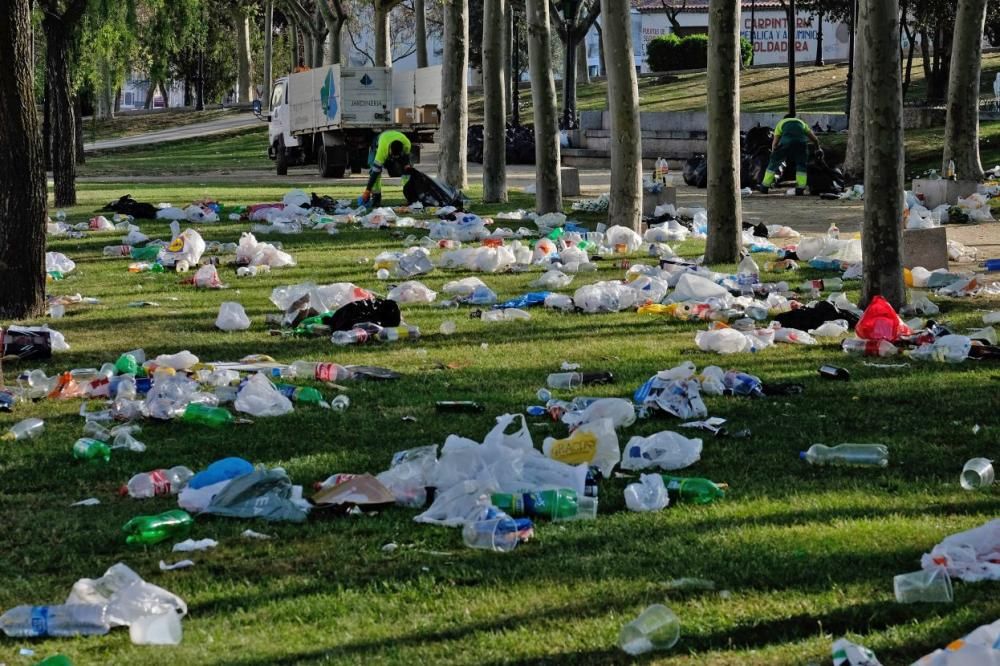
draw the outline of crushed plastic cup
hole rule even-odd
[[[918,602],[937,603],[951,603],[953,599],[953,591],[950,578],[945,567],[936,567],[934,568],[895,576],[893,580],[896,599],[898,603],[914,603]]]
[[[463,540],[466,545],[471,548],[501,552],[510,552],[519,544],[519,531],[517,523],[510,517],[506,515],[498,515],[497,517],[467,522],[463,527]]]
[[[968,490],[988,489],[994,482],[995,478],[995,471],[991,460],[984,458],[973,458],[966,462],[962,470],[960,478],[960,484],[963,489]]]
[[[654,604],[645,609],[636,619],[622,627],[619,638],[619,644],[622,650],[630,655],[635,656],[655,650],[668,650],[678,642],[680,635],[680,622],[678,617],[667,607],[661,604]]]
[[[144,615],[132,621],[129,628],[130,639],[134,645],[177,645],[181,643],[182,635],[182,627],[179,614],[173,611],[169,612],[150,615]]]
[[[455,333],[456,329],[456,323],[452,320],[445,320],[440,326],[440,332],[444,335],[451,335]]]

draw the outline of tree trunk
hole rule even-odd
[[[100,64],[101,83],[100,87],[101,105],[101,118],[110,120],[114,119],[115,111],[115,101],[113,96],[115,91],[115,87],[112,80],[112,73],[110,64],[106,58],[102,58]]]
[[[795,0],[788,0],[788,7],[786,13],[788,30],[787,40],[788,84],[788,113],[792,115],[796,115],[796,58],[795,45],[796,21]]]
[[[254,98],[252,79],[252,67],[250,41],[250,24],[248,15],[238,7],[233,13],[233,17],[236,28],[237,54],[237,102],[241,104],[249,104]]]
[[[506,171],[505,93],[503,73],[505,69],[504,52],[504,30],[483,30],[482,49],[483,99],[484,115],[483,174],[483,201],[487,203],[503,203],[507,201]],[[483,18],[484,26],[502,25],[506,9],[506,0],[484,0]]]
[[[61,19],[50,14],[43,21],[43,28],[46,34],[47,54],[46,79],[51,111],[52,168],[54,181],[55,204],[58,208],[76,205],[75,170],[75,126],[71,92],[69,65],[69,47],[72,29],[66,27]]]
[[[448,0],[443,4],[444,22],[444,50],[442,74],[440,140],[440,153],[438,171],[442,180],[453,187],[461,189],[467,186],[467,164],[468,89],[466,79],[468,64],[469,37],[468,0]]]
[[[3,297],[0,301],[0,317],[6,320],[28,318],[41,313],[44,306],[45,282],[45,227],[46,185],[33,84],[34,67],[31,58],[32,25],[29,0],[8,0],[0,17],[0,97],[19,102],[0,104],[0,142],[4,147],[4,159],[0,161],[0,183],[4,183],[4,192],[0,199],[0,279],[3,285]]]
[[[288,72],[290,73],[294,71],[298,63],[298,53],[299,49],[298,30],[294,21],[290,21],[290,28],[289,32],[290,40],[290,60]]]
[[[926,29],[922,28],[919,32],[920,38],[921,56],[923,72],[925,83],[929,83],[929,78],[931,74],[931,62],[930,53],[929,36]]]
[[[426,31],[426,23],[425,0],[414,0],[413,4],[415,19],[415,43],[417,67],[424,68],[428,66],[427,38]]]
[[[313,67],[314,41],[311,32],[302,29],[299,34],[301,47],[300,49],[302,53],[301,58],[306,67]],[[293,70],[299,64],[297,60]]]
[[[264,7],[264,41],[263,64],[264,104],[266,109],[270,109],[271,88],[273,80],[272,62],[273,50],[273,18],[274,0],[265,0]]]
[[[391,66],[391,48],[390,25],[389,16],[390,10],[383,5],[384,0],[376,0],[375,4],[374,19],[375,45],[375,61],[374,65],[377,67],[387,67]]]
[[[898,9],[896,0],[863,0],[863,40],[866,44],[864,99],[866,131],[866,152],[864,219],[862,231],[863,253],[863,275],[861,304],[864,308],[876,294],[883,297],[898,310],[905,302],[900,243],[904,183],[903,178],[904,163],[900,55],[897,40]]]
[[[815,66],[819,67],[824,65],[823,52],[823,11],[819,10],[817,17],[817,44],[816,49]]]
[[[865,174],[865,161],[866,157],[865,140],[866,121],[865,106],[865,83],[867,79],[867,49],[864,41],[865,27],[865,12],[859,9],[856,19],[857,24],[856,31],[857,35],[854,41],[854,49],[853,70],[851,86],[851,100],[847,144],[843,172],[849,180],[861,181]]]
[[[160,90],[162,94],[164,102],[164,109],[170,108],[169,89],[168,85],[165,81],[161,79],[159,83]]]
[[[984,176],[979,149],[979,97],[982,49],[982,36],[984,32],[987,4],[987,0],[959,0],[950,68],[944,148],[942,160],[942,173],[946,170],[949,160],[954,160],[958,177],[967,180],[981,181]]]
[[[512,72],[513,21],[513,11],[511,6],[511,2],[505,0],[504,6],[502,52],[501,59],[503,64],[503,68],[505,99],[505,114],[508,118],[512,114],[513,94],[511,87],[513,81]]]
[[[533,104],[536,157],[536,208],[538,213],[562,212],[560,153],[556,95],[552,69],[552,49],[548,1],[544,0],[526,0],[526,16],[528,39],[529,63]]]
[[[577,75],[576,44],[573,31],[564,36],[563,49],[564,62],[562,82],[562,89],[563,111],[560,125],[561,129],[576,129],[577,84],[576,75]]]
[[[192,106],[192,92],[190,80],[189,78],[185,77],[183,81],[183,106],[188,107]]]
[[[620,225],[641,233],[642,207],[642,156],[637,77],[633,62],[633,47],[631,33],[630,0],[601,0],[601,9],[610,57],[611,68],[607,73],[610,120],[610,138],[611,176],[608,224]]]
[[[117,114],[120,112],[122,100],[123,95],[121,86],[118,86],[115,91],[114,104],[114,113]]]
[[[577,62],[577,75],[578,83],[589,84],[591,83],[587,53],[586,35],[578,43],[576,56]]]
[[[742,226],[740,188],[740,110],[739,67],[740,63],[739,20],[740,7],[737,0],[709,0],[708,101],[708,170],[707,187],[708,227],[705,257],[706,264],[735,263],[739,257]]]
[[[155,80],[151,79],[150,78],[148,87],[146,92],[146,96],[144,102],[144,109],[151,109],[152,107],[157,85]]]
[[[50,96],[48,93],[47,81],[46,83],[43,104],[42,147],[44,169],[47,173],[51,169],[52,154],[51,109]]]
[[[911,82],[912,68],[913,59],[915,51],[915,33],[912,34],[904,22],[904,30],[908,43],[908,50],[902,85],[902,93],[905,101],[906,95]]]
[[[605,47],[603,31],[600,25],[595,23],[595,26],[598,32],[599,44],[599,76],[606,76],[607,71],[605,55]]]
[[[74,120],[75,156],[76,164],[85,164],[83,120],[83,110],[82,101],[79,92],[73,96],[74,104]]]

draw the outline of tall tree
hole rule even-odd
[[[866,151],[865,142],[866,117],[865,110],[865,82],[867,75],[867,51],[864,40],[865,29],[863,12],[859,12],[855,19],[857,24],[854,42],[853,69],[850,79],[850,109],[847,146],[843,171],[848,178],[858,180],[864,176]]]
[[[0,14],[0,93],[5,101],[0,107],[0,144],[5,147],[4,159],[0,161],[0,180],[4,185],[0,195],[0,278],[3,282],[4,295],[0,302],[0,317],[7,319],[20,319],[40,314],[44,304],[45,282],[45,222],[46,188],[42,161],[40,137],[33,84],[31,0],[8,0]]]
[[[577,47],[594,24],[601,11],[601,0],[558,0],[550,0],[550,18],[563,45],[563,108],[560,125],[567,130],[577,128]]]
[[[266,109],[270,109],[271,88],[273,81],[273,67],[272,63],[274,28],[273,22],[274,14],[274,0],[264,0],[264,32],[263,75],[264,97],[263,102]]]
[[[862,231],[863,257],[862,306],[866,306],[874,296],[880,295],[897,309],[905,303],[901,253],[901,227],[904,183],[903,176],[904,166],[900,53],[898,39],[898,0],[862,0],[862,24],[864,31],[860,37],[866,44],[864,85],[865,133],[866,152],[864,218]]]
[[[235,5],[232,11],[233,22],[235,29],[237,61],[237,87],[238,103],[243,104],[248,104],[253,100],[254,94],[252,79],[252,54],[250,44],[250,19],[248,9],[239,5]]]
[[[979,97],[982,53],[982,39],[986,18],[987,0],[959,0],[955,28],[956,28],[951,62],[942,168],[944,170],[951,159],[955,161],[957,175],[964,179],[980,181],[984,176],[979,149]]]
[[[578,42],[576,57],[577,61],[577,80],[578,84],[590,84],[591,80],[588,60],[586,39],[584,38]]]
[[[413,7],[415,22],[415,41],[417,68],[424,68],[428,66],[427,34],[425,0],[414,0]]]
[[[609,68],[607,78],[610,118],[610,141],[611,173],[609,215],[609,223],[628,227],[640,232],[642,213],[642,155],[638,89],[631,34],[630,0],[601,0],[602,19],[608,53]]]
[[[678,33],[683,30],[678,17],[686,8],[687,0],[660,0],[661,6],[671,26],[672,33]]]
[[[72,87],[69,52],[79,22],[87,6],[87,0],[40,0],[44,16],[42,25],[46,38],[46,95],[49,100],[52,150],[52,165],[56,206],[64,207],[76,205],[75,131],[74,110],[71,93]]]
[[[708,214],[708,227],[705,260],[708,264],[736,262],[739,258],[742,224],[740,190],[740,98],[739,77],[740,59],[739,0],[709,0],[708,76],[708,190],[707,194]]]
[[[337,64],[341,63],[342,47],[342,32],[347,20],[347,10],[343,0],[315,0],[325,23],[327,31],[326,46],[324,50],[323,65]]]
[[[788,78],[788,114],[796,115],[796,99],[797,95],[796,80],[796,50],[795,52],[797,23],[795,0],[779,0],[781,6],[784,10],[786,15],[787,35],[787,56]]]
[[[374,0],[375,58],[375,66],[387,67],[392,65],[392,46],[390,28],[390,12],[403,0]],[[468,14],[467,0],[462,0],[466,7],[464,14]],[[464,31],[468,31],[467,19]],[[466,37],[466,55],[468,46]]]
[[[325,21],[317,20],[315,15],[320,9],[312,3],[320,3],[325,0],[278,0],[283,2],[283,7],[293,21],[294,27],[300,30],[302,37],[302,56],[293,53],[293,69],[297,65],[297,61],[300,56],[308,67],[317,67],[323,64],[322,59],[316,60],[317,44],[322,45],[326,38],[327,30]]]
[[[504,72],[505,68],[503,43],[505,38],[503,30],[483,30],[482,59],[484,121],[483,167],[483,201],[490,203],[507,202],[506,169],[506,113]],[[484,24],[488,26],[503,25],[506,9],[506,0],[484,0]]]
[[[552,49],[549,14],[547,0],[526,0],[526,16],[534,122],[536,158],[536,208],[538,213],[562,212],[561,173],[559,133],[557,115],[555,86],[552,71]]]
[[[467,185],[466,157],[468,117],[468,88],[466,80],[469,58],[469,43],[468,0],[444,0],[444,52],[442,74],[440,139],[439,176],[452,187],[463,188]]]

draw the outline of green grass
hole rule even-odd
[[[302,407],[290,415],[219,431],[172,423],[144,423],[145,454],[116,452],[108,466],[74,464],[69,449],[81,432],[78,401],[39,402],[0,417],[0,429],[31,415],[46,419],[46,433],[37,441],[1,444],[0,453],[0,514],[8,546],[0,554],[0,607],[61,602],[77,578],[98,576],[119,560],[189,604],[181,647],[132,647],[125,629],[97,638],[31,641],[0,638],[0,659],[18,665],[17,650],[29,645],[40,658],[61,651],[79,664],[460,663],[629,663],[616,646],[619,627],[652,603],[668,603],[682,620],[682,638],[674,650],[651,658],[663,664],[827,664],[832,640],[846,634],[873,648],[885,664],[906,663],[1000,615],[998,583],[956,584],[953,606],[900,606],[893,601],[892,576],[919,568],[919,557],[947,534],[980,524],[1000,513],[1000,494],[962,492],[956,478],[965,459],[997,452],[997,366],[975,363],[878,369],[843,355],[833,343],[811,348],[780,346],[757,354],[723,357],[697,351],[692,339],[699,326],[624,313],[599,315],[562,315],[535,309],[531,321],[488,326],[459,312],[404,304],[404,318],[425,333],[421,341],[341,349],[322,339],[271,338],[262,323],[273,287],[304,281],[350,281],[384,293],[367,258],[403,245],[396,233],[350,230],[334,237],[316,232],[278,238],[299,264],[255,279],[237,279],[231,267],[222,270],[226,291],[197,291],[172,274],[128,274],[125,260],[102,259],[101,247],[116,242],[117,233],[49,243],[78,262],[77,270],[49,291],[99,297],[100,305],[69,307],[65,319],[50,322],[73,347],[47,363],[6,364],[5,379],[36,365],[51,371],[98,365],[140,345],[152,356],[188,348],[206,362],[265,352],[286,363],[301,358],[381,365],[404,373],[397,383],[350,383],[351,406],[344,414]],[[456,530],[415,524],[412,510],[396,508],[354,518],[313,517],[303,525],[199,517],[192,537],[218,539],[219,548],[194,555],[194,569],[161,574],[157,562],[182,559],[166,545],[125,548],[118,528],[131,517],[172,508],[172,499],[133,500],[116,496],[118,487],[136,472],[182,463],[196,469],[229,454],[287,470],[294,482],[307,486],[335,472],[377,472],[387,468],[394,451],[443,441],[451,432],[481,440],[497,414],[521,411],[563,360],[617,373],[617,382],[580,393],[625,397],[653,373],[688,360],[743,369],[770,381],[802,382],[804,394],[760,400],[708,396],[709,411],[753,432],[751,439],[706,438],[702,461],[684,472],[730,483],[727,500],[705,507],[680,505],[655,514],[629,514],[621,498],[626,478],[603,481],[596,522],[538,526],[535,539],[508,556],[467,550]],[[86,184],[70,217],[76,222],[127,190],[141,200],[184,202],[210,195],[230,205],[276,200],[283,187]],[[885,442],[892,460],[884,471],[810,468],[796,454],[814,442]],[[981,324],[981,311],[999,304],[972,300],[943,300],[941,318],[960,330]],[[241,301],[254,323],[250,331],[226,334],[212,326],[220,302]],[[538,273],[480,276],[504,299],[523,293]],[[439,416],[432,406],[440,399],[472,399],[487,405],[485,414]],[[682,577],[708,578],[729,593],[669,590],[668,581]],[[245,224],[199,225],[207,240],[236,241]],[[831,361],[852,371],[850,383],[821,381],[815,368]],[[677,427],[671,419],[637,422],[620,439]],[[530,419],[534,442],[566,431],[549,420]],[[597,276],[576,278],[568,291],[592,280],[622,277],[606,260]],[[464,274],[437,270],[422,280],[433,289]],[[276,536],[272,541],[247,541],[238,536],[247,527]],[[153,238],[168,235],[166,224],[143,222],[142,229]],[[445,338],[436,332],[444,318],[457,321],[457,334]],[[69,503],[94,495],[102,501],[97,507],[68,508]],[[127,309],[134,300],[159,301],[160,309]],[[702,249],[693,241],[679,247],[689,257]],[[347,188],[326,187],[319,191],[349,197]],[[401,546],[391,554],[380,550],[389,541]],[[517,194],[510,207],[531,205]]]
[[[112,119],[100,119],[92,118],[84,121],[84,137],[87,142],[106,139],[119,138],[181,126],[215,120],[236,114],[233,110],[219,108],[194,111],[188,108],[155,111],[150,113],[123,113]]]

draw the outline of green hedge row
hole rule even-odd
[[[647,46],[647,60],[650,67],[653,71],[672,71],[692,69],[705,69],[707,65],[708,36],[704,34],[695,34],[681,38],[674,34],[669,34],[653,39]],[[748,39],[741,37],[740,43],[741,61],[743,67],[747,67],[751,64],[752,52],[752,45]]]

